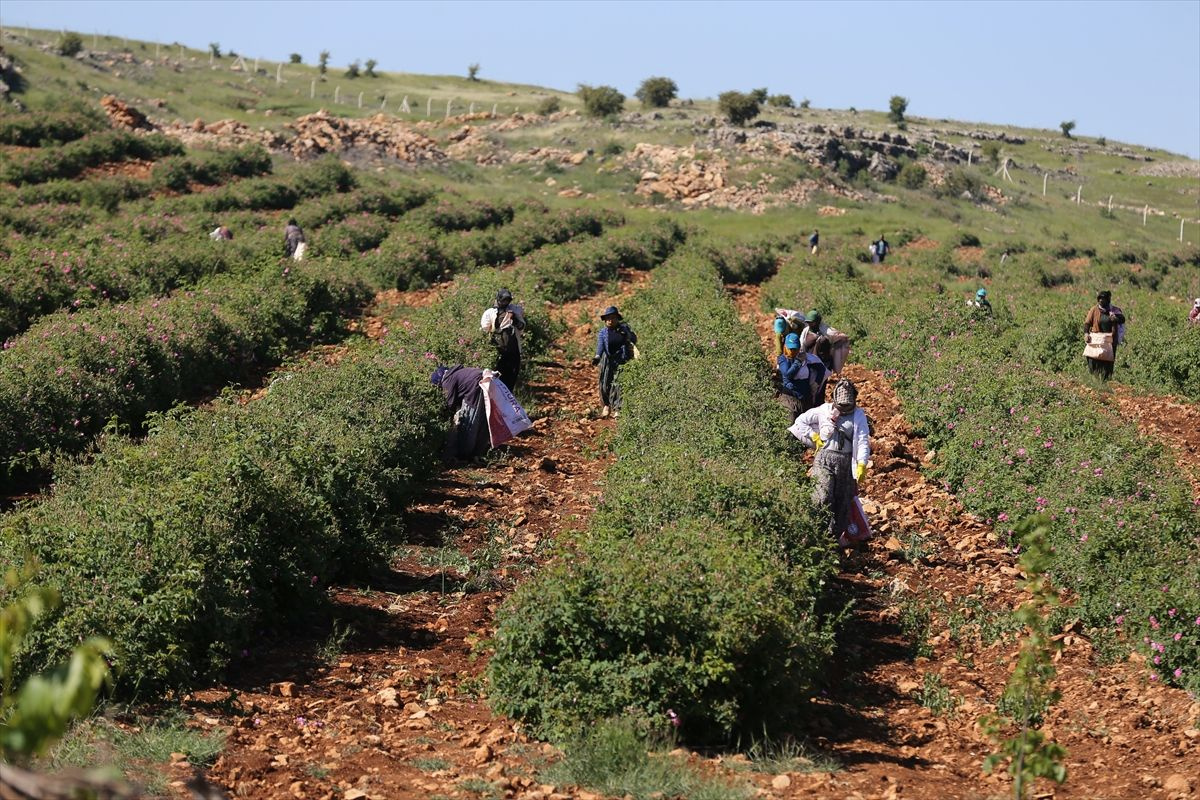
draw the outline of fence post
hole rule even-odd
[[[1112,209],[1112,205],[1113,195],[1110,194],[1108,201],[1107,208],[1108,213],[1111,214]]]
[[[971,166],[972,162],[972,152],[968,147],[968,151],[967,153],[968,157],[967,162],[968,166]]]
[[[448,100],[446,108],[445,117],[448,119],[450,115],[452,104],[452,100]]]
[[[1146,226],[1148,211],[1148,204],[1144,207],[1143,216],[1143,226]]]
[[[426,115],[427,117],[431,116],[432,101],[432,97],[429,97],[427,101],[427,111]]]
[[[276,82],[277,86],[282,84],[281,73],[282,63],[280,62],[277,66]]]
[[[410,106],[408,100],[408,96],[406,95],[403,100],[400,107],[400,111],[407,114],[411,112]]]
[[[211,48],[210,51],[210,67],[214,65],[215,55]]]
[[[315,99],[315,91],[316,79],[313,79],[310,84],[310,99]]]
[[[1043,196],[1046,196],[1048,176],[1048,172],[1044,173],[1043,186]]]
[[[494,103],[493,106],[492,111],[491,113],[493,117],[496,116],[497,110],[497,104]]]
[[[184,56],[184,48],[182,44],[180,44],[179,47],[179,59],[182,63]]]
[[[258,58],[255,58],[254,63],[253,70],[253,74],[257,76],[258,68]]]
[[[1076,201],[1077,205],[1082,203],[1081,202],[1081,198],[1082,186],[1081,184],[1078,188]]]
[[[360,110],[362,108],[363,92],[360,91],[359,95],[358,96],[358,102],[357,106]]]
[[[340,95],[340,86],[335,86],[334,104],[338,104]]]
[[[1185,218],[1181,218],[1180,230],[1179,237],[1179,241],[1182,243],[1184,240],[1184,230]]]
[[[469,114],[473,114],[475,109],[475,105],[472,101],[469,106],[469,110],[468,112]]]
[[[385,94],[381,102],[380,110],[383,111],[385,108],[387,100],[387,95]]]

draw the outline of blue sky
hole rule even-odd
[[[1200,0],[1145,2],[736,2],[421,2],[193,1],[4,0],[0,10],[2,24],[105,33],[203,48],[213,41],[246,56],[278,61],[295,50],[310,64],[322,48],[331,51],[334,66],[375,57],[381,70],[462,75],[469,63],[481,64],[480,77],[573,90],[578,83],[610,84],[631,96],[643,78],[657,74],[673,78],[684,97],[714,97],[723,90],[761,88],[811,100],[816,107],[886,109],[891,94],[909,97],[909,115],[1057,129],[1060,120],[1077,120],[1076,133],[1153,146],[1200,158]]]

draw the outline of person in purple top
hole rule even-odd
[[[450,438],[450,447],[454,456],[463,459],[467,459],[484,454],[490,446],[483,392],[479,384],[483,376],[483,369],[455,365],[451,366],[439,366],[430,377],[431,382],[442,389],[448,407],[454,415]]]

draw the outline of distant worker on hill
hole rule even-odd
[[[1196,324],[1200,324],[1200,298],[1196,298],[1188,318],[1191,323]]]
[[[811,250],[812,255],[817,255],[819,247],[819,231],[815,228],[808,240]]]
[[[1122,311],[1111,303],[1111,291],[1105,290],[1097,294],[1097,304],[1090,309],[1085,319],[1085,328],[1086,344],[1084,354],[1091,372],[1107,380],[1111,377],[1118,345],[1124,341],[1124,327],[1126,319]]]
[[[890,246],[882,233],[878,240],[872,243],[869,249],[872,256],[872,263],[883,263],[886,257],[890,252]]]
[[[228,240],[233,240],[233,235],[231,231],[228,227],[221,225],[209,233],[209,238],[215,241]]]
[[[967,302],[968,306],[978,310],[984,315],[989,317],[993,315],[993,310],[992,306],[987,298],[987,291],[984,287],[977,290],[975,297]]]
[[[870,457],[869,426],[865,412],[857,406],[857,388],[849,379],[841,379],[833,389],[833,402],[819,405],[800,415],[789,430],[802,441],[816,449],[812,474],[814,478],[813,504],[830,512],[829,534],[845,545],[859,481],[864,477]]]
[[[636,345],[637,335],[624,320],[616,306],[609,306],[600,315],[603,325],[598,332],[596,352],[591,364],[599,367],[599,391],[602,404],[601,417],[618,416],[621,405],[621,390],[617,377],[620,367],[638,356]]]
[[[295,219],[291,218],[285,228],[284,237],[285,257],[298,261],[302,261],[306,248],[306,241],[305,236],[302,230],[298,225]]]
[[[497,371],[502,381],[510,390],[514,391],[520,378],[522,363],[521,337],[526,325],[523,309],[520,305],[512,303],[513,297],[511,290],[503,287],[497,291],[495,305],[485,310],[481,316],[480,325],[482,330],[490,334],[491,341],[498,351]]]

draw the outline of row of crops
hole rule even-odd
[[[457,280],[439,304],[412,313],[403,329],[380,344],[360,343],[336,366],[296,369],[253,404],[221,399],[210,408],[150,416],[148,435],[139,441],[110,433],[101,437],[90,460],[58,467],[53,496],[6,516],[0,528],[0,559],[13,564],[35,557],[44,565],[38,580],[62,593],[65,609],[34,632],[22,669],[36,669],[59,660],[81,636],[101,631],[116,641],[120,692],[146,695],[217,676],[242,646],[322,601],[327,581],[385,564],[391,541],[402,534],[400,513],[414,488],[436,465],[445,419],[441,394],[428,383],[431,351],[451,362],[484,351],[477,326],[478,310],[489,303],[500,280],[510,283],[532,309],[594,291],[598,281],[612,280],[621,265],[648,269],[666,258],[683,237],[671,222],[637,229],[621,229],[599,239],[552,246],[529,254],[509,273],[485,269]],[[546,320],[532,315],[529,357],[542,352],[554,335]]]
[[[822,267],[797,258],[765,286],[764,303],[817,305],[831,323],[855,335],[855,356],[884,371],[895,381],[909,419],[936,454],[934,476],[948,483],[967,509],[1005,533],[1027,514],[1049,515],[1054,583],[1073,592],[1075,600],[1063,615],[1080,618],[1103,652],[1118,657],[1132,647],[1147,653],[1155,679],[1200,688],[1200,511],[1164,444],[1141,437],[1132,421],[1122,419],[1107,394],[1089,389],[1081,358],[1082,318],[1095,292],[1052,291],[1037,284],[1035,275],[1016,264],[993,282],[994,317],[984,317],[966,306],[964,299],[977,284],[961,282],[961,292],[937,293],[933,278],[945,273],[921,253],[908,253],[888,290],[881,289],[883,278],[836,255]],[[1130,317],[1130,343],[1115,375],[1151,391],[1173,389],[1195,397],[1197,382],[1176,386],[1163,375],[1195,375],[1200,330],[1177,317],[1177,301],[1126,284],[1114,293]],[[1141,336],[1158,336],[1164,351],[1148,363],[1138,362],[1153,345],[1138,343]]]

